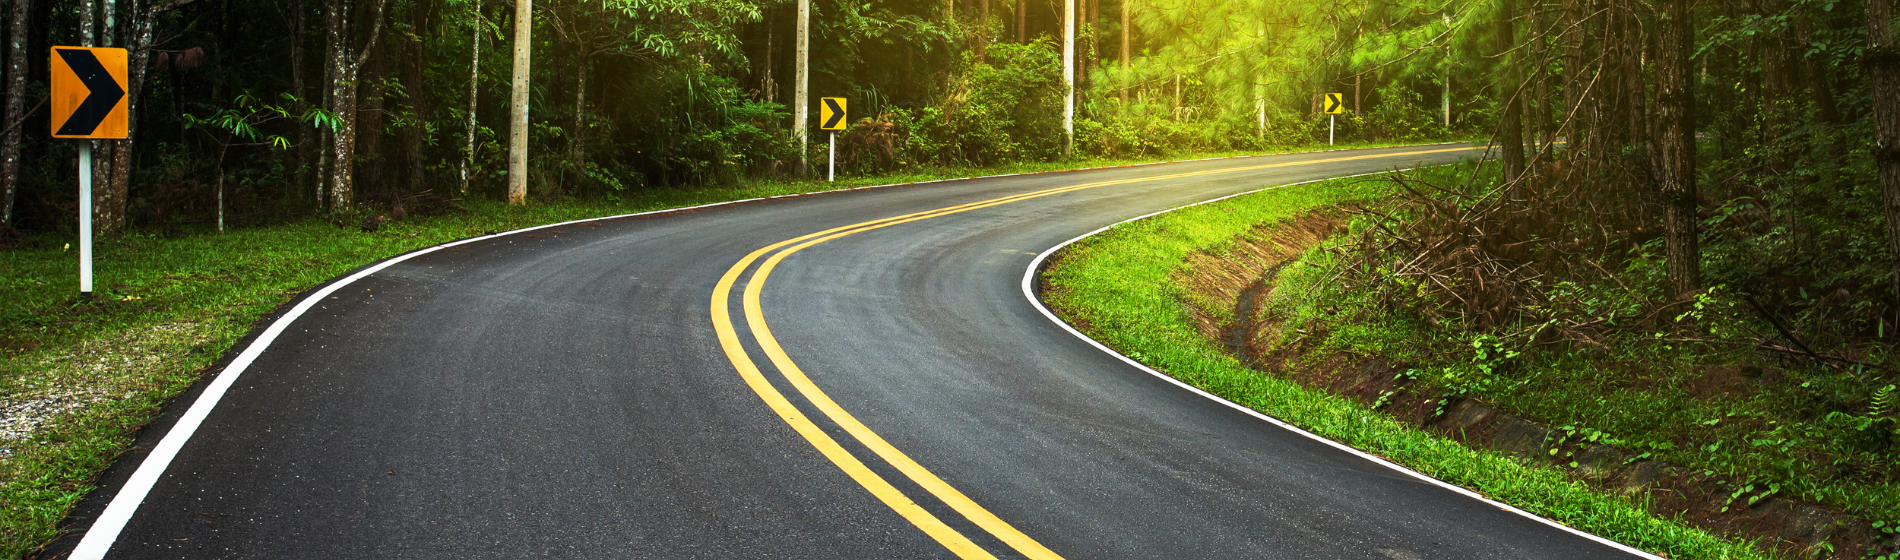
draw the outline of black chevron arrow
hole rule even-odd
[[[1328,94],[1326,112],[1331,113],[1339,112],[1342,104],[1343,104],[1342,96]]]
[[[831,114],[831,118],[827,120],[822,124],[821,129],[833,129],[838,128],[840,123],[845,117],[845,112],[844,108],[839,106],[836,99],[832,98],[826,98],[823,100]]]
[[[91,51],[76,49],[60,49],[56,51],[89,91],[88,96],[63,124],[57,134],[63,136],[85,136],[93,132],[125,96],[125,92],[103,66]]]

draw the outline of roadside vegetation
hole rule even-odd
[[[1276,189],[1124,224],[1071,245],[1056,256],[1042,276],[1043,299],[1065,319],[1107,345],[1158,370],[1237,403],[1259,410],[1305,429],[1567,525],[1673,558],[1764,558],[1768,556],[1748,544],[1720,538],[1669,519],[1652,516],[1641,501],[1602,493],[1556,470],[1532,466],[1505,453],[1472,448],[1392,419],[1362,403],[1253,369],[1194,324],[1191,309],[1197,296],[1179,280],[1181,265],[1195,253],[1241,255],[1222,252],[1235,238],[1251,235],[1326,207],[1390,195],[1391,184],[1363,179],[1347,179]],[[1427,174],[1444,181],[1457,175],[1441,169]]]

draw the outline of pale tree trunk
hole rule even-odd
[[[1868,49],[1864,56],[1872,72],[1872,93],[1876,125],[1876,141],[1873,151],[1882,185],[1884,211],[1887,219],[1890,255],[1894,266],[1896,295],[1900,295],[1900,49],[1896,49],[1892,28],[1893,7],[1890,0],[1867,0]]]
[[[806,155],[809,151],[809,136],[808,132],[809,104],[808,96],[809,80],[808,67],[810,0],[799,0],[796,27],[794,113],[793,132],[799,144],[799,173],[802,177],[807,173]]]
[[[380,0],[371,15],[373,22],[362,51],[353,57],[349,55],[351,39],[349,16],[355,2],[343,0],[329,0],[328,34],[331,45],[331,60],[333,79],[330,91],[332,110],[340,122],[332,142],[332,157],[330,204],[332,211],[348,209],[353,202],[354,188],[354,156],[356,139],[358,78],[362,67],[372,52],[379,38],[383,12],[388,0]]]
[[[1073,124],[1075,108],[1075,89],[1076,7],[1076,0],[1066,0],[1062,19],[1064,44],[1063,56],[1065,97],[1063,121],[1064,131],[1064,157],[1071,157],[1073,149]]]
[[[513,76],[511,91],[509,176],[508,200],[510,204],[524,204],[527,192],[528,157],[527,153],[528,127],[531,35],[533,26],[532,11],[532,0],[516,0],[516,13],[514,21]]]
[[[113,153],[127,142],[126,140],[101,140],[93,142],[93,176],[96,181],[103,179],[109,187],[114,183],[112,179],[113,163]],[[100,0],[99,29],[95,45],[103,47],[114,47],[117,43],[114,39],[115,32],[116,0]],[[122,190],[106,189],[111,191],[104,196],[95,198],[95,209],[105,207],[107,203],[115,203],[113,207],[118,214],[122,223],[125,218],[123,215],[127,208],[126,192]],[[124,227],[121,222],[120,231]]]
[[[27,49],[28,35],[27,29],[30,16],[30,0],[13,0],[8,39],[10,54],[7,65],[6,79],[5,122],[0,124],[11,128],[0,140],[0,227],[10,227],[19,183],[19,169],[22,128],[14,125],[25,118],[25,108],[24,104],[28,67]]]
[[[1122,0],[1120,7],[1121,16],[1120,43],[1120,61],[1122,69],[1125,75],[1131,68],[1130,54],[1132,29],[1131,22],[1131,11],[1130,0]],[[1128,100],[1128,88],[1125,83],[1121,89],[1121,101],[1125,106]],[[1124,82],[1128,79],[1124,76]]]
[[[1691,56],[1693,45],[1693,30],[1689,5],[1692,0],[1667,0],[1664,4],[1661,42],[1658,49],[1657,79],[1659,98],[1657,114],[1660,122],[1659,153],[1661,186],[1665,205],[1666,273],[1675,297],[1699,289],[1699,255],[1696,214],[1699,197],[1695,177],[1695,150]]]
[[[481,46],[485,36],[482,14],[482,3],[478,0],[474,8],[475,13],[472,25],[473,31],[471,43],[470,72],[466,121],[465,155],[459,173],[460,186],[458,191],[461,196],[466,196],[469,189],[470,179],[469,175],[474,165],[476,156],[477,116],[479,100],[480,56]]]

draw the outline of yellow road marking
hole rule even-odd
[[[764,255],[771,254],[751,277],[742,296],[745,317],[756,341],[782,375],[815,407],[869,449],[954,510],[1027,557],[1039,560],[1061,560],[1060,556],[1008,524],[902,453],[843,409],[808,378],[777,342],[764,318],[760,300],[765,280],[783,259],[805,248],[865,231],[1051,195],[1106,186],[1310,164],[1474,150],[1484,148],[1456,148],[1290,162],[1090,183],[1035,191],[842,226],[800,236],[763,247],[745,256],[725,273],[715,287],[711,303],[713,324],[723,350],[747,384],[789,425],[862,487],[962,559],[994,559],[989,553],[915,503],[836,442],[773,387],[742,346],[731,319],[729,304],[732,288],[750,266]]]

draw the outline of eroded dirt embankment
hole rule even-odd
[[[1858,559],[1896,552],[1900,539],[1888,543],[1863,520],[1810,503],[1772,497],[1750,504],[1713,477],[1605,445],[1588,445],[1533,418],[1520,417],[1473,398],[1444,398],[1405,375],[1411,365],[1349,353],[1319,353],[1320,326],[1283,324],[1264,304],[1273,298],[1278,274],[1288,266],[1299,266],[1302,253],[1344,230],[1344,212],[1326,208],[1291,220],[1261,226],[1216,248],[1192,254],[1173,275],[1201,335],[1217,341],[1248,368],[1362,402],[1391,417],[1473,447],[1499,450],[1534,464],[1556,468],[1603,491],[1648,500],[1655,515],[1677,518],[1707,531],[1753,540],[1765,549],[1784,557]]]

